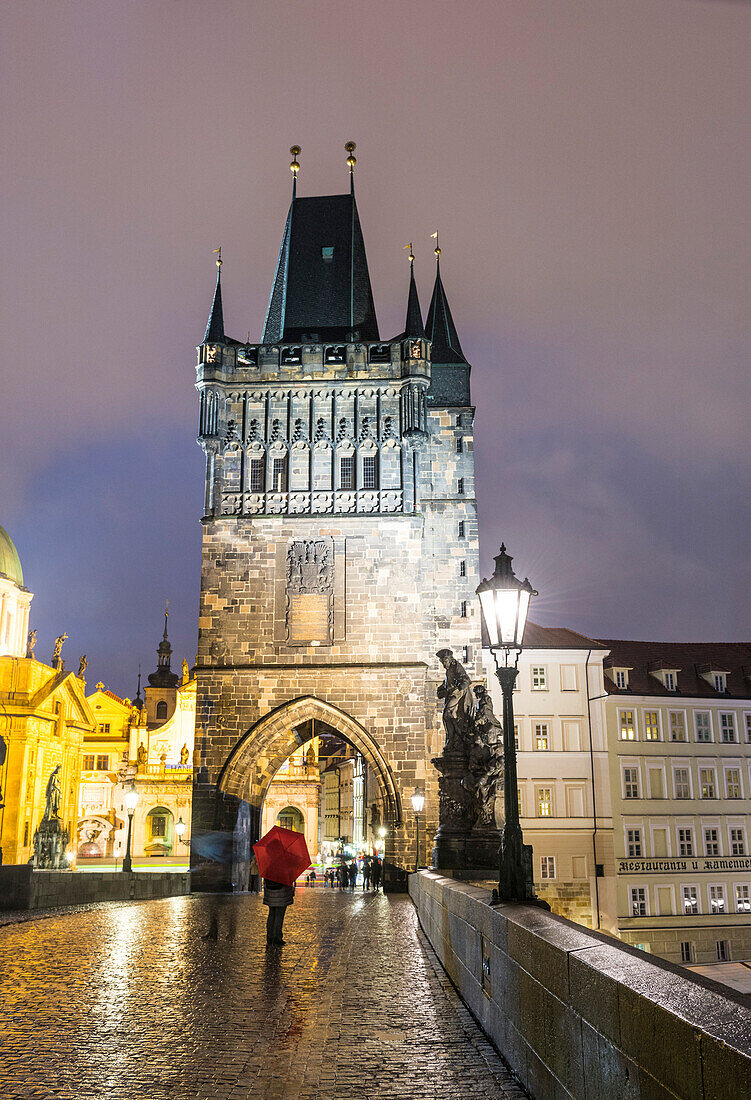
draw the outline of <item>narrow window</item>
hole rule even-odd
[[[464,448],[463,443],[463,438],[459,436],[456,439],[456,453],[459,454],[463,453]]]
[[[720,914],[725,912],[725,894],[723,885],[709,885],[710,912],[714,914]]]
[[[545,666],[533,666],[532,671],[532,690],[547,690],[547,671]]]
[[[552,816],[552,788],[538,788],[537,794],[538,816],[543,817]]]
[[[711,721],[709,712],[695,712],[695,721],[696,741],[703,743],[711,742]]]
[[[735,716],[733,712],[719,714],[720,722],[721,739],[723,743],[734,743],[736,739]]]
[[[539,751],[547,751],[549,748],[549,724],[546,722],[535,723],[535,748]]]
[[[730,961],[730,954],[729,941],[725,940],[718,940],[716,943],[716,953],[718,961]]]
[[[676,768],[674,772],[674,777],[675,799],[690,799],[690,787],[689,770],[686,768]]]
[[[342,456],[340,460],[340,488],[344,490],[354,490],[355,486],[355,473],[354,456]]]
[[[276,493],[287,492],[287,461],[286,457],[273,459],[272,476],[272,491]]]
[[[725,674],[716,673],[713,678],[715,690],[719,693],[724,693],[727,691],[726,678]]]
[[[627,829],[627,854],[629,858],[641,858],[643,854],[641,829],[637,828]]]
[[[619,736],[621,740],[635,740],[634,712],[630,710],[619,711]]]
[[[646,711],[644,715],[644,741],[657,741],[660,739],[659,726],[659,713],[656,711]]]
[[[615,677],[616,687],[620,690],[626,690],[628,687],[628,672],[625,670],[616,670]]]
[[[745,720],[746,742],[751,744],[751,713],[745,713]]]
[[[737,884],[735,887],[735,899],[736,911],[742,913],[751,913],[751,889],[748,884]]]
[[[464,495],[465,490],[464,485],[464,477],[458,479],[457,486],[457,491],[458,495]]]
[[[541,872],[541,880],[552,880],[556,878],[555,856],[540,856]]]
[[[367,455],[363,457],[363,488],[371,490],[378,488],[377,465],[377,459],[375,455]]]
[[[468,646],[463,646],[462,653],[462,660],[465,665],[471,661],[471,648]]]
[[[468,605],[467,606],[467,601],[461,601],[460,611],[460,615],[462,618],[466,618],[468,613],[467,609]]]
[[[107,771],[109,766],[109,756],[105,754],[101,754],[97,756],[96,770],[101,771]]]
[[[690,828],[678,828],[678,842],[679,856],[684,857],[693,857],[694,853],[693,836],[693,830]]]
[[[719,855],[719,849],[718,828],[707,828],[704,830],[705,850],[706,857],[715,857]]]
[[[639,799],[638,769],[634,767],[625,767],[623,772],[624,780],[624,797],[627,799]]]
[[[726,796],[729,799],[738,799],[742,798],[740,769],[736,768],[728,768],[725,772]]]
[[[701,797],[704,799],[714,799],[716,796],[716,781],[714,768],[700,769],[700,775]]]
[[[168,709],[166,701],[161,701],[157,703],[156,710],[156,717],[158,720],[167,718],[167,713]]]
[[[460,577],[466,577],[466,561],[462,560],[460,563],[459,573]]]
[[[730,839],[731,855],[735,857],[740,856],[745,856],[746,852],[744,829],[740,827],[735,827],[730,829]]]
[[[642,917],[647,915],[646,898],[646,892],[645,888],[630,888],[631,908],[631,914],[635,917]]]
[[[515,748],[518,753],[519,750],[519,724],[514,722],[514,732]]]
[[[94,754],[84,754],[82,762],[82,769],[85,771],[93,771],[95,763],[95,758]]]
[[[698,900],[698,888],[694,885],[682,887],[682,891],[683,911],[684,915],[697,915],[699,911]]]
[[[250,460],[249,481],[251,493],[263,493],[265,489],[265,463],[264,459],[254,458]]]
[[[672,692],[676,690],[676,677],[674,672],[665,672],[665,686],[667,690]]]
[[[681,957],[681,963],[690,963],[694,961],[693,948],[691,941],[681,941],[680,947]]]
[[[685,723],[685,716],[683,712],[670,711],[669,715],[670,735],[670,740],[674,742],[682,742],[686,740]]]
[[[465,539],[465,521],[458,521],[458,539]],[[751,740],[751,736],[749,739]]]

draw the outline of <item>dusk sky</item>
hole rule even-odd
[[[403,328],[408,278],[405,244],[412,240],[424,313],[435,271],[430,233],[440,229],[444,281],[465,353],[473,366],[482,571],[488,573],[501,538],[540,593],[531,617],[599,637],[675,640],[749,640],[751,450],[749,446],[751,237],[751,5],[717,0],[512,0],[333,2],[7,0],[0,4],[0,87],[3,382],[0,392],[0,521],[17,544],[30,589],[38,657],[50,660],[55,635],[68,631],[63,655],[70,669],[87,652],[89,685],[101,679],[119,694],[134,694],[138,662],[152,672],[167,598],[175,667],[196,655],[204,462],[196,437],[195,345],[202,339],[214,286],[214,248],[222,244],[225,324],[230,335],[259,340],[290,196],[289,145],[301,144],[300,196],[346,191],[345,140],[357,141],[356,189],[382,337]]]

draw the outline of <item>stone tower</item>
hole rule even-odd
[[[219,830],[233,830],[235,867],[247,857],[247,837],[255,838],[264,792],[282,761],[315,733],[328,729],[354,745],[377,776],[380,804],[372,810],[386,826],[387,881],[395,888],[416,862],[415,823],[409,797],[417,785],[427,792],[419,861],[426,863],[437,824],[437,776],[430,762],[444,742],[435,689],[444,676],[435,652],[449,645],[473,677],[479,673],[478,539],[473,460],[473,417],[466,364],[438,269],[426,327],[423,323],[411,256],[406,329],[389,340],[380,337],[354,189],[354,157],[349,149],[350,193],[320,197],[296,197],[296,180],[260,343],[233,340],[224,331],[219,260],[215,294],[196,369],[201,411],[198,442],[207,456],[198,655],[194,837]],[[219,869],[196,858],[196,882],[209,881]],[[203,855],[217,851],[207,839]]]

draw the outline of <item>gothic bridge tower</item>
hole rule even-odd
[[[349,148],[350,192],[324,197],[296,197],[297,159],[292,165],[295,182],[262,337],[256,344],[227,337],[222,311],[220,254],[215,294],[204,339],[198,349],[197,385],[200,395],[199,443],[207,456],[197,677],[196,772],[193,831],[235,830],[235,858],[244,859],[242,837],[255,837],[265,790],[283,760],[314,734],[328,728],[355,746],[375,775],[379,820],[387,824],[386,857],[393,886],[416,864],[415,825],[409,797],[417,785],[426,791],[420,860],[428,859],[437,822],[437,777],[429,760],[444,744],[435,690],[444,674],[434,653],[448,645],[476,677],[480,670],[479,628],[474,591],[479,581],[469,367],[461,349],[438,268],[427,323],[424,327],[411,258],[405,331],[388,340],[380,337],[354,189],[354,156]],[[210,868],[196,865],[197,882],[208,880]]]

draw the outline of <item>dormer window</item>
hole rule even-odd
[[[713,664],[697,665],[697,672],[705,682],[719,694],[727,694],[727,679],[729,670],[718,663]]]
[[[620,690],[628,690],[628,670],[624,669],[615,669],[614,674],[616,687]]]
[[[678,681],[677,679],[680,669],[675,667],[670,667],[664,660],[657,660],[649,663],[648,672],[657,679],[668,692],[678,692]]]
[[[672,692],[676,690],[677,684],[677,680],[676,673],[672,671],[666,671],[663,673],[664,681],[664,685],[667,690]]]
[[[719,693],[726,693],[727,689],[727,678],[725,673],[714,673],[713,676],[714,688]]]

